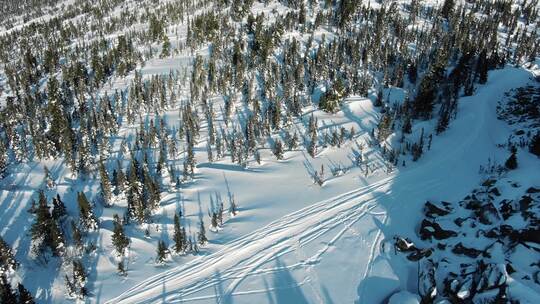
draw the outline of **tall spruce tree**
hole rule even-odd
[[[63,244],[63,237],[60,229],[49,211],[49,207],[47,204],[47,200],[43,191],[39,191],[39,196],[38,205],[35,213],[36,219],[30,230],[32,239],[33,252],[39,256],[37,257],[42,257],[46,258],[44,255],[49,249],[53,256],[57,256],[61,253]]]
[[[113,225],[114,225],[112,237],[112,243],[116,250],[120,256],[124,255],[125,249],[129,246],[130,242],[129,238],[126,235],[124,229],[123,224],[120,218],[116,213],[114,216],[114,220]]]
[[[180,219],[179,215],[175,213],[174,220],[174,234],[173,239],[175,244],[174,247],[176,253],[181,253],[185,248],[185,243],[186,241],[183,234],[182,235],[182,231],[180,223]]]
[[[15,259],[14,255],[11,248],[4,240],[0,235],[0,272],[6,272],[14,270],[16,270],[19,264],[18,263]]]
[[[92,230],[97,229],[98,226],[97,219],[94,214],[92,207],[86,196],[83,192],[78,192],[77,198],[79,209],[79,218],[81,227],[85,230]]]
[[[18,293],[18,304],[34,304],[35,302],[30,292],[20,283],[19,282],[17,287]]]
[[[103,163],[103,160],[100,160],[99,165],[100,183],[100,187],[101,193],[100,191],[101,198],[105,206],[109,206],[111,203],[112,192],[111,188],[112,188],[110,179],[109,178],[107,171]]]

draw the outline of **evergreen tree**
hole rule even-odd
[[[63,237],[57,224],[50,213],[46,198],[44,192],[40,190],[38,205],[35,213],[36,219],[30,230],[32,238],[33,248],[33,252],[42,257],[49,248],[54,257],[60,254],[63,243]]]
[[[8,152],[6,147],[1,137],[0,138],[0,179],[3,177],[7,168],[8,162]]]
[[[316,154],[318,139],[318,135],[317,131],[318,127],[317,126],[317,121],[312,114],[309,121],[309,126],[310,140],[308,148],[308,153],[314,158]]]
[[[169,40],[167,36],[165,35],[163,35],[163,40],[162,49],[160,57],[162,58],[166,58],[170,56],[170,51],[171,45]]]
[[[21,304],[33,304],[35,303],[33,298],[30,292],[20,283],[19,282],[17,287],[18,291],[18,303]]]
[[[405,134],[411,134],[412,132],[412,124],[410,116],[407,114],[405,117],[402,128],[402,132]]]
[[[383,93],[382,89],[379,89],[374,105],[376,107],[381,107],[383,104]]]
[[[453,11],[454,10],[455,0],[445,0],[441,9],[441,16],[445,17],[443,18],[448,18]]]
[[[11,248],[4,240],[0,235],[0,272],[2,273],[7,272],[11,270],[16,270],[18,266],[18,262],[15,259]]]
[[[2,304],[18,304],[16,295],[13,291],[10,283],[9,283],[5,273],[1,272],[3,273],[0,273],[0,299]]]
[[[211,217],[211,225],[214,230],[217,231],[218,223],[218,216],[216,212],[212,212]]]
[[[531,139],[529,146],[529,151],[533,154],[540,157],[540,132],[537,132],[535,136]]]
[[[163,240],[159,240],[158,242],[157,249],[156,263],[161,264],[165,262],[166,257],[168,253],[168,249],[167,246]]]
[[[57,195],[53,200],[53,205],[52,216],[54,220],[58,222],[60,220],[64,219],[67,214],[66,208],[64,204],[59,195],[58,193]]]
[[[75,222],[72,220],[71,222],[72,238],[77,249],[81,249],[83,247],[83,243],[82,234],[80,230],[77,226]]]
[[[478,75],[478,80],[480,84],[484,84],[487,83],[488,77],[488,66],[487,53],[485,49],[479,54],[476,68],[476,72]]]
[[[283,158],[283,153],[284,153],[283,149],[283,145],[280,139],[276,139],[274,146],[273,152],[276,157],[278,160],[282,160]]]
[[[87,274],[81,261],[79,260],[73,260],[72,264],[73,268],[73,276],[72,287],[73,287],[72,291],[72,295],[80,299],[84,299],[88,295],[88,291],[86,287],[85,287],[87,279]]]
[[[237,205],[234,198],[234,195],[232,195],[230,199],[229,213],[233,216],[236,216],[237,212]]]
[[[99,165],[100,183],[101,195],[101,199],[102,199],[105,206],[111,205],[110,204],[112,195],[111,184],[108,174],[102,160],[100,160]]]
[[[114,185],[115,187],[114,194],[117,195],[124,192],[125,190],[126,182],[126,178],[121,166],[120,161],[117,161],[117,167],[116,172],[117,172],[115,181]]]
[[[81,226],[85,230],[92,230],[97,229],[97,220],[93,212],[92,207],[86,196],[83,192],[79,192],[77,198],[79,209],[79,217]]]
[[[53,189],[55,186],[56,185],[53,178],[52,179],[50,171],[47,166],[44,166],[44,180],[46,184],[48,189]]]
[[[434,106],[434,102],[436,97],[436,92],[435,81],[432,74],[427,74],[422,80],[419,87],[419,91],[413,103],[413,112],[416,117],[420,118],[429,119],[431,115]]]
[[[113,223],[114,225],[112,237],[112,243],[120,256],[124,254],[125,249],[129,246],[130,241],[129,239],[125,234],[124,228],[122,223],[118,215],[116,213],[114,216],[114,221]]]
[[[198,243],[202,246],[208,242],[208,240],[206,236],[206,231],[204,226],[204,222],[201,218],[199,226],[198,239]]]
[[[183,251],[185,247],[185,239],[183,233],[182,235],[182,230],[180,224],[180,218],[177,213],[176,215],[175,213],[174,220],[174,234],[173,238],[175,243],[175,251],[177,254]]]

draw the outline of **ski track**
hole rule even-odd
[[[446,175],[426,180],[425,173],[443,169],[448,170],[455,169],[451,165],[484,145],[493,144],[490,127],[496,119],[493,115],[493,102],[499,99],[504,92],[521,84],[528,79],[530,73],[516,73],[516,77],[508,81],[504,81],[504,72],[490,73],[491,85],[480,88],[474,98],[463,98],[467,105],[466,111],[461,111],[458,118],[467,130],[466,135],[446,149],[445,153],[430,161],[419,163],[414,169],[398,173],[411,182],[401,183],[399,188],[390,190],[398,174],[393,173],[375,183],[344,194],[329,200],[322,201],[285,216],[254,232],[231,242],[219,251],[166,271],[136,285],[107,303],[150,303],[161,302],[174,303],[208,299],[216,299],[218,303],[226,302],[232,295],[262,293],[283,287],[271,287],[261,290],[257,289],[244,291],[236,290],[247,277],[267,275],[286,269],[306,268],[307,277],[295,286],[301,286],[311,282],[310,267],[320,262],[324,254],[363,216],[383,217],[382,223],[385,227],[389,221],[388,213],[394,210],[398,204],[391,204],[385,212],[373,211],[378,205],[378,199],[382,196],[399,197],[400,193],[423,187],[426,191],[437,193],[448,181]],[[370,245],[369,256],[360,280],[366,279],[372,271],[373,264],[385,235],[380,228],[375,227],[377,231],[374,239]],[[309,258],[303,258],[302,247],[342,225],[344,225],[325,245]],[[260,268],[265,264],[291,252],[296,254],[298,262],[290,265],[265,268]],[[221,296],[216,294],[212,295],[196,296],[197,292],[217,287],[222,284],[226,285]],[[360,292],[361,299],[364,293],[363,288]],[[320,295],[317,291],[316,295],[320,300]]]
[[[158,291],[158,295],[143,302],[152,302],[162,299],[161,291],[164,283],[180,291],[176,294],[168,295],[167,302],[176,300],[189,301],[184,297],[197,292],[209,288],[227,279],[234,280],[225,288],[224,296],[231,296],[237,287],[247,276],[259,274],[269,270],[274,271],[279,269],[272,268],[257,272],[258,267],[287,253],[295,251],[295,247],[302,246],[316,239],[322,235],[342,224],[346,224],[327,245],[313,256],[300,263],[288,266],[287,268],[304,267],[317,263],[327,251],[351,225],[377,206],[374,202],[377,197],[370,194],[375,190],[387,187],[393,178],[389,177],[380,181],[330,200],[320,202],[284,217],[252,233],[233,242],[225,248],[211,255],[199,258],[185,265],[170,270],[155,276],[135,286],[116,299],[109,301],[109,303],[125,303],[142,300],[140,290],[148,291],[153,290]],[[219,274],[217,279],[213,269],[227,269]],[[226,256],[235,256],[234,261],[229,261]],[[202,280],[197,280],[204,273],[208,273]],[[362,201],[365,196],[371,196],[368,200]],[[299,246],[294,245],[297,239]],[[253,256],[254,251],[259,254]],[[351,221],[348,225],[345,221]]]

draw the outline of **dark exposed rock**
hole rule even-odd
[[[455,219],[454,222],[457,226],[461,227],[463,224],[468,218],[463,218],[459,217]]]
[[[540,193],[540,188],[531,187],[527,189],[526,193],[532,194],[535,193]]]
[[[465,205],[465,208],[471,210],[476,210],[482,206],[482,202],[476,199],[472,199],[468,201],[467,201]]]
[[[515,212],[512,201],[504,199],[500,204],[500,212],[504,220],[507,220],[511,215],[515,213]]]
[[[425,249],[418,249],[410,239],[396,236],[394,238],[394,245],[396,250],[400,252],[409,252],[406,258],[412,261],[417,261],[425,257],[429,257],[433,252],[433,250],[429,248]]]
[[[463,246],[464,245],[460,242],[452,248],[452,252],[456,254],[465,255],[471,258],[477,258],[481,253],[482,255],[483,251],[475,249],[476,248],[470,248]]]
[[[479,266],[480,278],[476,288],[477,292],[482,292],[488,290],[496,289],[502,286],[506,283],[506,276],[505,272],[499,265],[490,263],[486,265],[482,261]]]
[[[426,248],[424,249],[417,249],[409,254],[407,257],[410,261],[417,261],[425,257],[430,257],[433,252],[434,251],[430,248]]]
[[[457,233],[453,231],[449,230],[445,230],[438,224],[425,219],[422,222],[420,230],[420,236],[422,240],[431,239],[432,237],[438,240],[441,240],[457,236]]]
[[[497,210],[493,203],[490,202],[483,205],[474,211],[476,216],[482,224],[489,225],[493,224],[496,221],[500,220]]]
[[[512,226],[508,225],[501,225],[500,229],[501,235],[509,238],[512,242],[517,243],[521,243],[528,242],[540,244],[540,235],[538,227],[519,230],[515,230]]]
[[[482,183],[482,186],[486,187],[490,187],[494,185],[497,181],[494,179],[488,179]]]
[[[417,249],[414,244],[411,240],[407,238],[403,238],[398,236],[395,236],[394,239],[395,240],[394,245],[397,250],[401,252],[409,252],[413,251]]]
[[[452,210],[448,207],[440,206],[435,205],[435,204],[428,201],[427,201],[424,208],[424,212],[426,216],[430,218],[434,218],[438,216],[443,216],[448,215],[451,211]]]
[[[484,233],[484,236],[490,238],[499,238],[501,235],[499,230],[498,227],[494,227],[496,228],[493,228]]]
[[[421,303],[432,303],[437,295],[437,286],[435,276],[436,265],[432,261],[428,260],[420,265],[420,274],[418,284],[419,289],[418,290],[420,296],[422,300]]]
[[[514,273],[516,272],[513,266],[509,263],[507,263],[505,267],[507,273],[510,274]]]
[[[527,211],[530,207],[533,201],[533,199],[529,196],[522,196],[522,197],[519,201],[519,209],[522,213],[523,212]]]
[[[496,196],[500,196],[501,194],[498,188],[496,187],[494,187],[490,189],[489,192],[490,193]]]

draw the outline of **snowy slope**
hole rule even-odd
[[[125,199],[119,198],[110,209],[96,204],[96,213],[100,220],[100,230],[88,234],[88,242],[96,245],[96,249],[85,256],[90,293],[86,303],[175,303],[180,302],[215,303],[379,303],[387,301],[394,292],[402,290],[389,303],[415,302],[415,297],[405,291],[416,292],[417,269],[393,256],[392,238],[396,235],[415,235],[425,200],[459,200],[479,182],[478,168],[490,159],[503,164],[509,153],[495,146],[505,142],[512,129],[496,118],[495,107],[506,91],[531,83],[540,70],[508,66],[503,69],[490,72],[488,84],[480,86],[474,96],[460,99],[457,117],[446,132],[433,138],[432,146],[418,162],[410,162],[406,155],[407,165],[389,166],[377,145],[367,144],[373,141],[370,133],[377,125],[382,111],[372,105],[377,91],[370,88],[369,98],[351,96],[345,100],[339,112],[330,114],[321,111],[311,104],[303,109],[303,115],[270,136],[261,149],[262,164],[250,159],[246,168],[230,162],[228,157],[212,162],[206,156],[208,126],[201,116],[201,140],[194,146],[197,163],[196,177],[178,189],[164,182],[160,204],[149,223],[125,225],[131,244],[125,258],[128,276],[119,276],[116,269],[119,259],[111,242],[114,214],[122,215],[127,207]],[[0,235],[10,244],[23,267],[9,277],[14,282],[23,282],[41,304],[67,302],[63,273],[68,273],[71,251],[63,262],[39,263],[32,257],[29,231],[35,217],[27,212],[39,189],[44,189],[44,165],[50,169],[57,185],[54,190],[45,190],[48,199],[61,194],[72,220],[78,217],[76,193],[83,190],[92,200],[99,192],[99,181],[94,171],[86,180],[75,179],[61,159],[29,162],[10,168],[11,175],[0,181]],[[164,240],[172,247],[173,215],[182,212],[182,223],[190,237],[195,238],[200,220],[209,228],[209,215],[219,201],[224,201],[227,209],[231,196],[239,204],[239,214],[234,217],[226,214],[224,225],[219,232],[208,231],[209,242],[196,253],[172,255],[163,266],[155,262],[157,241]],[[270,148],[275,138],[283,135],[283,130],[296,131],[301,136],[305,135],[311,113],[319,120],[319,133],[353,127],[358,133],[339,147],[320,147],[316,158],[308,155],[301,143],[299,148],[285,152],[283,160],[277,161]],[[185,50],[164,59],[151,58],[137,68],[146,79],[156,75],[167,75],[171,70],[190,71],[194,54]],[[524,150],[519,153],[520,169],[509,174],[526,187],[540,185],[539,161]],[[107,165],[110,173],[115,168],[122,139],[134,137],[139,120],[134,124],[123,123],[117,135]],[[179,125],[179,102],[160,113],[140,113],[142,121],[161,118],[173,129]],[[251,10],[255,13],[264,12],[270,22],[289,8],[273,0],[268,7],[257,1]],[[97,93],[113,95],[116,90],[124,90],[134,78],[132,73],[126,77],[114,77]],[[167,34],[173,46],[186,40],[187,26],[183,23],[168,26]],[[402,102],[406,94],[404,89],[391,87],[383,91],[388,103]],[[233,112],[233,127],[242,128],[248,110],[239,101]],[[434,121],[415,121],[413,139],[423,127],[427,134],[434,132]],[[359,152],[372,167],[368,175],[354,163]],[[322,187],[313,182],[313,176],[322,166],[326,169],[326,181]],[[314,33],[315,40],[334,35],[323,27]],[[180,153],[168,162],[179,168],[185,153]],[[223,109],[223,97],[211,96],[210,101],[218,108]],[[328,171],[339,166],[347,169],[343,175],[333,176]],[[189,97],[185,82],[179,93],[180,99]],[[206,58],[209,51],[206,46],[195,51]],[[305,39],[298,31],[283,36]],[[368,1],[372,7],[380,7],[380,1]],[[428,0],[424,2],[438,6],[442,1]],[[219,113],[214,122],[225,125]],[[392,135],[388,141],[398,141],[397,135]],[[137,1],[129,1],[127,5],[134,7]],[[5,85],[5,79],[0,78],[0,85]],[[0,109],[4,101],[0,93]]]
[[[532,72],[518,68],[508,67],[490,73],[489,83],[479,89],[477,95],[460,99],[460,113],[452,128],[435,142],[430,153],[414,168],[402,170],[369,185],[332,199],[319,202],[283,217],[274,222],[232,242],[219,251],[157,275],[138,284],[109,302],[132,303],[186,302],[209,303],[279,303],[284,302],[307,303],[372,303],[381,302],[396,290],[415,290],[415,280],[407,266],[388,258],[391,247],[389,242],[395,234],[414,233],[415,227],[410,225],[419,217],[421,206],[426,199],[458,200],[479,180],[478,167],[487,162],[487,157],[502,162],[507,156],[506,152],[495,149],[495,145],[505,140],[510,131],[504,123],[496,119],[495,106],[507,90],[524,85],[532,80]],[[521,153],[521,169],[511,175],[526,187],[540,184],[539,163],[532,155]]]

